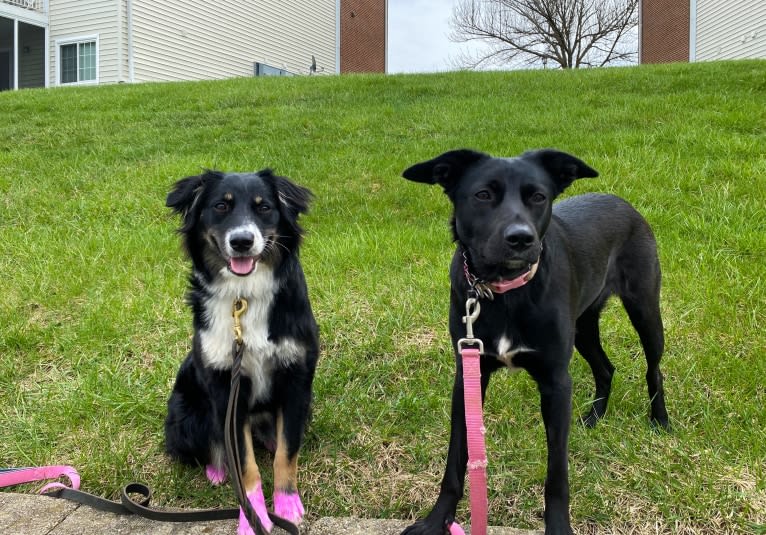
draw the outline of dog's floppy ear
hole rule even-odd
[[[523,153],[522,158],[531,160],[535,162],[548,172],[553,179],[559,189],[559,193],[568,187],[576,179],[583,178],[598,177],[598,172],[579,159],[567,153],[552,149],[544,149]]]
[[[298,215],[308,211],[309,204],[313,197],[313,193],[309,189],[294,183],[285,177],[274,175],[271,169],[263,169],[257,174],[268,181],[271,181],[276,191],[281,211],[291,216],[292,219],[297,219]]]
[[[175,212],[181,215],[184,224],[180,230],[185,231],[192,223],[190,216],[193,210],[207,181],[212,179],[221,178],[221,174],[216,171],[206,170],[204,174],[186,177],[176,182],[173,188],[169,193],[166,200],[166,206],[170,208]]]
[[[290,230],[293,238],[298,240],[294,243],[299,243],[303,231],[298,222],[299,215],[308,211],[309,204],[313,197],[312,191],[302,186],[295,184],[285,177],[274,175],[270,169],[265,169],[257,172],[263,179],[272,183],[275,190],[278,201],[278,208],[283,222]]]
[[[447,152],[430,160],[416,164],[403,171],[402,176],[409,180],[429,184],[440,184],[447,191],[451,190],[458,178],[463,175],[470,166],[481,160],[490,157],[486,154],[468,149],[460,149]]]
[[[196,175],[187,177],[180,180],[175,183],[172,190],[169,193],[166,200],[166,206],[174,210],[175,212],[183,215],[191,206],[195,198],[203,185],[202,175]]]

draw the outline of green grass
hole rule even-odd
[[[128,480],[149,482],[161,506],[232,506],[231,490],[209,488],[202,473],[170,463],[162,453],[165,404],[176,371],[190,344],[191,316],[183,301],[188,267],[174,232],[177,223],[163,204],[172,182],[206,167],[233,170],[271,168],[313,189],[317,198],[303,225],[309,230],[302,256],[324,348],[315,383],[315,411],[301,459],[300,483],[310,514],[409,517],[425,514],[436,496],[446,453],[449,397],[453,367],[447,330],[448,264],[451,253],[448,203],[439,190],[403,181],[399,176],[406,166],[453,148],[471,147],[499,155],[513,155],[530,148],[554,146],[574,153],[599,170],[602,176],[575,184],[567,194],[597,190],[622,195],[639,208],[655,227],[664,271],[662,305],[668,342],[663,367],[673,434],[655,434],[648,424],[644,364],[637,338],[618,304],[610,304],[602,322],[604,345],[618,369],[608,416],[594,431],[572,426],[570,459],[573,520],[580,533],[724,533],[766,531],[766,387],[765,287],[766,239],[766,63],[761,61],[592,70],[263,79],[6,92],[0,99],[0,467],[68,463],[80,469],[86,490],[113,497]],[[490,523],[539,528],[546,448],[534,383],[524,374],[498,374],[489,390]],[[593,381],[582,359],[574,356],[575,411],[587,410]]]

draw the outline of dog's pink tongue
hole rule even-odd
[[[252,272],[255,266],[255,257],[235,257],[230,259],[229,265],[232,272],[238,275],[247,275]]]

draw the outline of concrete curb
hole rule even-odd
[[[19,535],[79,535],[84,534],[147,535],[234,535],[238,528],[235,520],[195,523],[170,523],[156,522],[136,516],[123,516],[102,512],[64,500],[34,495],[0,492],[0,533]],[[301,531],[304,535],[398,535],[411,522],[404,520],[390,520],[324,517],[304,524]],[[538,535],[543,532],[499,527],[490,527],[487,535]],[[275,527],[272,535],[284,535],[283,531]]]

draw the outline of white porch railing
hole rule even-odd
[[[0,0],[0,3],[8,4],[41,13],[45,12],[45,4],[44,0]]]

